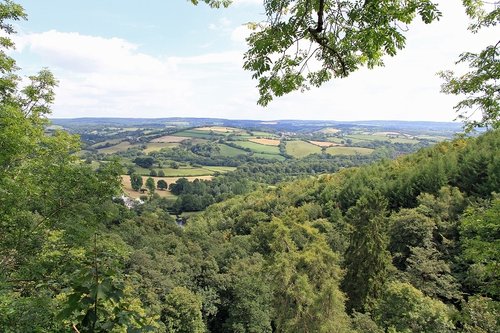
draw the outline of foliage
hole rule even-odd
[[[388,329],[396,332],[429,333],[437,333],[450,332],[454,331],[454,326],[451,319],[451,313],[447,306],[439,301],[430,298],[423,295],[419,290],[408,284],[395,282],[388,285],[382,296],[376,306],[374,312],[375,317],[378,323]]]
[[[162,312],[162,320],[165,324],[166,328],[166,332],[173,333],[201,333],[205,331],[204,324],[202,320],[201,308],[202,304],[200,298],[187,289],[182,287],[175,287],[167,297]]]
[[[354,229],[350,240],[350,244],[345,254],[347,273],[342,286],[349,299],[347,305],[349,310],[355,310],[360,312],[369,310],[375,300],[379,295],[386,278],[390,260],[390,256],[387,249],[386,210],[387,202],[380,193],[374,192],[368,192],[361,197],[351,209],[347,213],[348,219]]]
[[[244,68],[253,72],[253,78],[258,79],[259,99],[257,104],[266,105],[276,96],[281,96],[296,90],[303,90],[313,86],[319,86],[335,77],[346,77],[353,72],[363,66],[370,68],[383,65],[383,56],[388,55],[393,56],[405,46],[404,26],[411,23],[418,14],[425,23],[431,23],[441,15],[434,3],[428,0],[416,0],[397,2],[389,0],[361,1],[300,0],[296,1],[280,0],[265,0],[264,7],[267,21],[248,24],[255,31],[247,40],[249,48],[245,55]]]
[[[489,45],[478,53],[466,52],[460,55],[457,64],[464,63],[468,65],[470,71],[462,75],[457,76],[453,71],[444,71],[439,74],[445,81],[442,86],[442,91],[447,94],[462,95],[466,97],[454,107],[460,120],[464,121],[465,131],[469,132],[476,128],[484,127],[494,129],[500,127],[500,88],[498,81],[500,74],[500,41],[493,41],[493,45]],[[474,34],[483,28],[496,26],[500,21],[500,5],[499,1],[487,2],[476,0],[462,0],[467,13],[474,21],[469,28]],[[477,118],[476,113],[480,113],[481,117]]]
[[[157,188],[160,190],[166,190],[168,187],[168,185],[166,181],[162,179],[161,179],[157,181]]]
[[[150,195],[152,195],[154,193],[156,186],[153,178],[152,177],[148,177],[145,184],[148,190]]]
[[[143,184],[143,181],[142,176],[141,176],[137,174],[131,174],[130,177],[131,186],[133,190],[138,191],[140,190]]]
[[[499,271],[500,245],[500,199],[496,198],[487,207],[477,207],[467,210],[460,221],[460,232],[462,249],[463,253],[462,257],[467,263],[468,268],[466,281],[469,287],[473,290],[478,290],[485,295],[493,298],[497,300],[500,296],[500,275]]]

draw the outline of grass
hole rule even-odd
[[[138,146],[136,145],[129,144],[131,143],[127,141],[123,141],[119,143],[119,144],[105,148],[104,148],[97,150],[101,153],[107,154],[111,154],[124,151],[126,151],[130,148]]]
[[[352,135],[349,135],[348,138],[364,141],[389,141],[389,139],[387,136],[383,135],[379,135],[363,134],[356,134]]]
[[[220,155],[223,156],[230,157],[234,157],[240,155],[246,155],[247,153],[246,151],[223,144],[219,144],[220,151]]]
[[[218,134],[222,134],[226,135],[240,133],[246,133],[246,131],[238,128],[227,127],[215,126],[206,126],[208,127],[203,127],[197,128],[194,130],[208,132],[212,131]]]
[[[330,147],[326,149],[326,152],[331,155],[354,155],[358,154],[365,155],[369,154],[373,152],[373,149],[357,147]]]
[[[152,143],[179,143],[183,141],[184,140],[188,140],[191,138],[189,137],[184,137],[176,135],[168,135],[164,136],[151,140]]]
[[[276,160],[282,161],[286,159],[286,158],[281,155],[264,154],[262,153],[255,153],[251,156],[258,158],[263,158],[267,159]]]
[[[396,143],[411,144],[415,144],[419,143],[419,140],[406,138],[391,138],[388,140],[392,143]]]
[[[97,148],[102,147],[106,144],[115,145],[121,142],[124,139],[110,139],[108,140],[102,141],[97,143],[90,146],[92,148]]]
[[[309,141],[309,143],[316,145],[320,147],[328,147],[332,146],[337,145],[336,143],[328,141],[329,142],[323,141]]]
[[[326,139],[330,142],[331,142],[339,144],[341,144],[345,143],[345,139],[344,138],[334,137],[330,137]]]
[[[236,167],[220,166],[204,166],[203,168],[208,170],[211,171],[215,172],[224,173],[236,170]]]
[[[268,154],[279,155],[279,148],[275,146],[264,145],[248,141],[235,141],[235,144],[242,147],[251,149],[253,152],[257,153]]]
[[[147,154],[150,152],[154,151],[158,151],[164,148],[171,148],[176,147],[180,144],[179,143],[175,143],[159,142],[150,142],[146,144],[146,148],[144,149],[144,153]]]
[[[278,146],[279,146],[281,140],[262,138],[252,138],[248,141],[263,145]]]
[[[213,136],[208,132],[206,131],[188,130],[183,130],[185,131],[178,132],[172,135],[175,136],[187,137],[198,138],[209,139]]]
[[[286,150],[288,154],[297,158],[301,158],[311,154],[317,153],[321,153],[321,148],[308,142],[302,141],[288,141],[286,144]]]
[[[277,137],[277,135],[273,133],[271,133],[260,131],[249,131],[254,135],[252,136],[263,137]]]

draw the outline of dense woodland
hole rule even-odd
[[[317,167],[319,157],[297,161],[272,175],[273,164],[256,164],[229,174],[220,181],[191,183],[171,189],[179,194],[206,196],[214,203],[181,227],[170,214],[165,199],[154,197],[130,210],[120,198],[122,166],[110,160],[96,170],[79,159],[80,139],[63,131],[46,131],[56,80],[47,69],[32,77],[28,85],[21,88],[14,61],[3,51],[13,46],[8,38],[0,38],[0,70],[0,332],[316,332],[458,332],[491,333],[500,331],[500,131],[496,128],[474,137],[456,138],[399,158],[355,167],[337,165],[334,159],[325,159],[318,168],[327,175],[306,175],[290,181],[279,175]],[[23,8],[6,0],[0,3],[0,28],[9,34],[13,31],[7,20],[24,18]],[[236,181],[252,175],[263,180],[260,186],[246,187]],[[233,183],[232,199],[215,196],[216,190]],[[333,162],[332,169],[322,169]]]

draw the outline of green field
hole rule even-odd
[[[207,131],[187,130],[183,130],[185,131],[178,132],[171,135],[176,136],[190,137],[197,138],[209,139],[213,136]],[[221,136],[223,135],[218,135]]]
[[[345,143],[345,138],[335,137],[329,137],[328,136],[327,141],[336,143],[341,144]]]
[[[251,149],[253,152],[258,153],[266,154],[279,155],[279,148],[276,146],[263,145],[256,143],[248,141],[235,141],[235,144],[242,147]]]
[[[352,134],[354,135],[349,135],[345,137],[348,138],[349,138],[355,142],[354,140],[365,141],[389,141],[389,139],[387,136],[383,135],[360,134]]]
[[[261,158],[277,160],[282,161],[286,159],[286,158],[281,155],[264,154],[262,153],[255,153],[251,156],[258,158]]]
[[[392,143],[396,143],[411,144],[415,144],[419,143],[419,140],[407,138],[391,138],[388,140]]]
[[[301,158],[311,154],[317,153],[321,153],[321,148],[308,142],[302,141],[287,141],[286,144],[286,150],[289,155],[299,158]]]
[[[203,166],[204,169],[215,172],[223,173],[232,171],[236,170],[236,167],[220,166]]]
[[[110,139],[108,140],[102,141],[97,143],[90,146],[90,148],[94,148],[99,149],[99,147],[103,147],[106,144],[115,145],[124,140],[122,139]]]
[[[150,142],[146,144],[146,148],[144,149],[144,153],[147,154],[150,152],[154,151],[158,151],[164,148],[171,148],[179,146],[179,143],[172,143],[154,142]]]
[[[246,155],[247,153],[246,151],[223,144],[219,144],[220,151],[220,155],[223,156],[230,157],[234,157],[240,155]]]
[[[131,143],[127,141],[123,141],[119,143],[119,144],[105,148],[104,148],[97,150],[101,153],[107,154],[111,154],[119,152],[126,151],[130,148],[139,146],[130,144]]]
[[[259,131],[251,131],[251,134],[252,132],[254,136],[259,137],[273,137],[273,138],[278,136],[278,135],[271,133]]]
[[[330,147],[326,149],[326,152],[331,155],[354,155],[359,154],[364,155],[369,154],[373,152],[373,149],[357,147]]]

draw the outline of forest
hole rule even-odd
[[[485,130],[435,141],[423,136],[372,139],[373,133],[346,132],[345,136],[300,133],[280,135],[272,131],[257,133],[260,129],[224,128],[221,135],[198,124],[157,133],[126,135],[125,141],[108,125],[99,128],[108,134],[87,131],[86,139],[54,126],[49,120],[57,80],[47,68],[23,81],[13,58],[6,52],[14,46],[8,35],[14,33],[12,23],[27,16],[20,5],[4,0],[0,4],[0,28],[7,37],[0,37],[0,332],[12,333],[25,332],[304,332],[374,333],[447,332],[491,333],[500,331],[500,145],[498,83],[494,92],[489,85],[480,99],[464,99],[469,106],[479,104],[485,117],[464,123],[467,131],[483,126]],[[141,203],[128,207],[123,200],[124,177],[156,177],[158,172],[197,172],[205,167],[214,179],[188,181],[184,176],[167,185],[176,199],[149,193]],[[273,74],[261,83],[261,104],[301,86],[305,82]],[[469,82],[457,80],[448,72],[448,93],[462,92],[480,81],[498,80],[499,66],[497,43],[492,64],[484,61],[473,66],[487,65],[483,75]],[[430,21],[438,14],[429,1],[410,1],[414,6],[399,14],[401,20],[407,20],[416,11]],[[355,69],[357,63],[348,56],[333,63],[337,77]],[[262,53],[251,53],[247,64],[263,75],[271,68],[257,62]],[[312,147],[316,153],[302,155],[298,148],[315,146],[310,142],[332,142],[332,147]],[[382,19],[371,6],[391,1],[367,2],[367,21]],[[498,7],[478,24],[496,24],[500,16]],[[370,148],[370,153],[337,154],[339,148]],[[200,211],[180,224],[173,213]],[[319,84],[329,76],[321,72],[308,79]],[[477,15],[476,1],[465,1],[472,16]],[[190,143],[166,141],[190,134]],[[276,145],[258,146],[257,140],[277,141]],[[109,154],[101,150],[120,145],[126,146]],[[253,38],[254,45],[267,35],[267,30]],[[270,12],[280,1],[265,1]],[[205,1],[214,6],[225,5],[225,1]],[[144,152],[152,143],[162,146]],[[325,41],[319,40],[320,47],[329,50]],[[315,31],[310,38],[319,38]]]

